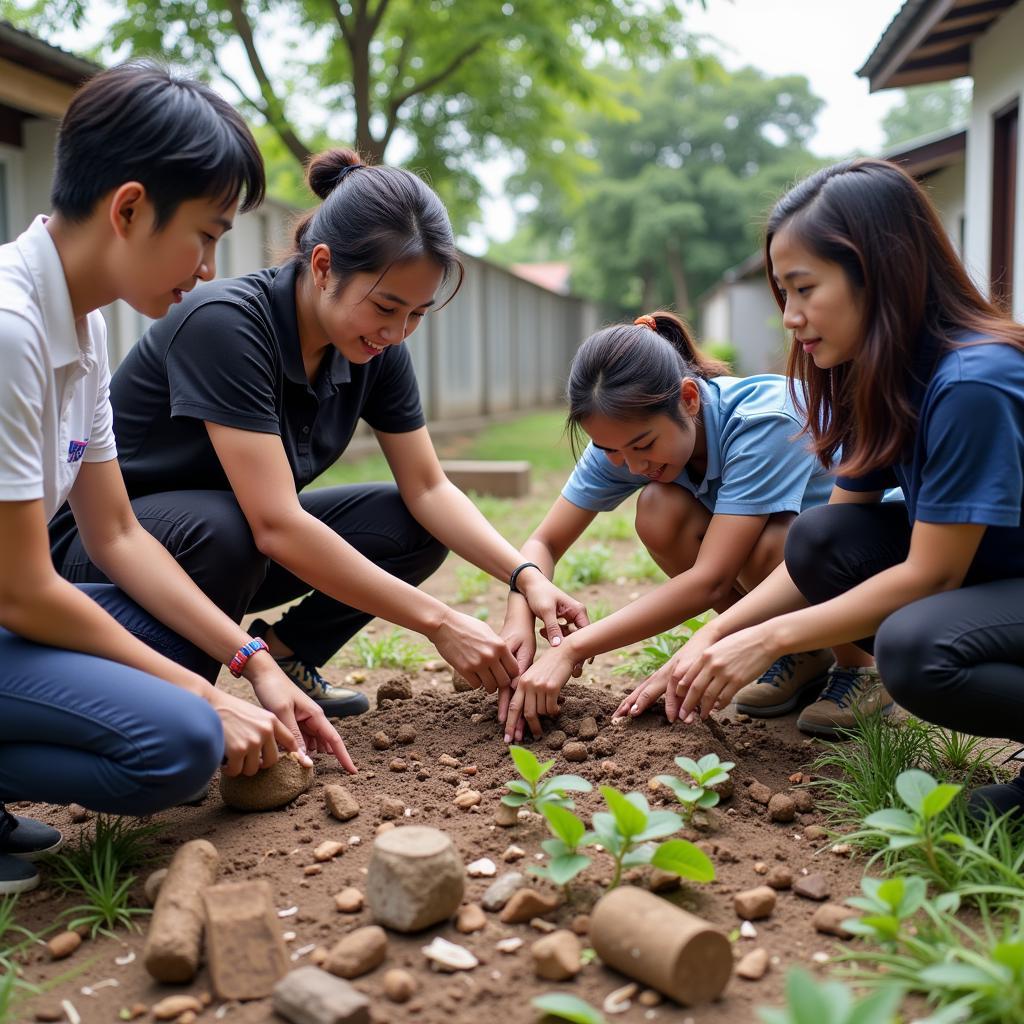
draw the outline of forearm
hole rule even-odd
[[[710,631],[717,637],[723,637],[774,618],[806,607],[808,603],[792,580],[784,561],[752,591],[702,628]]]

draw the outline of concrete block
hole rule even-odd
[[[370,1024],[369,1000],[349,983],[313,966],[305,966],[291,972],[276,985],[273,992],[273,1007],[276,1013],[293,1024]]]
[[[521,497],[529,494],[531,463],[525,460],[508,461],[488,460],[444,460],[441,465],[447,476],[459,489],[497,497]]]

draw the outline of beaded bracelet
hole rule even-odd
[[[254,638],[242,646],[234,655],[228,665],[229,670],[234,677],[240,677],[249,658],[259,651],[269,651],[268,644],[261,638]]]

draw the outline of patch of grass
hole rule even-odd
[[[391,668],[409,671],[415,671],[429,659],[419,645],[410,640],[401,630],[394,629],[379,635],[360,632],[353,640],[350,649],[358,664],[368,669]]]
[[[564,414],[557,410],[533,413],[494,424],[480,432],[469,446],[460,452],[459,457],[469,459],[528,460],[537,474],[555,471],[570,472],[574,464],[570,446],[564,432]]]
[[[665,578],[664,574],[645,548],[638,548],[622,567],[623,574],[630,579],[638,581],[647,581],[660,580]]]
[[[591,623],[595,623],[608,616],[612,613],[614,609],[609,601],[603,599],[599,599],[591,603],[587,604],[587,611]]]
[[[654,637],[638,651],[626,656],[622,663],[611,671],[616,675],[624,675],[638,679],[646,678],[661,668],[714,613],[709,611],[688,620],[675,630],[665,632]]]
[[[599,514],[588,526],[582,536],[600,541],[626,541],[636,539],[636,534],[632,516],[627,513],[616,511]]]
[[[555,579],[556,583],[564,588],[568,588],[598,584],[611,579],[610,566],[611,551],[603,545],[592,545],[591,547],[570,549],[563,557],[556,568]]]
[[[472,565],[461,564],[456,566],[455,573],[457,588],[454,598],[455,603],[464,603],[482,595],[487,592],[493,580],[489,573]]]

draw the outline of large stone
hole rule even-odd
[[[828,899],[831,893],[831,886],[827,879],[819,873],[802,876],[797,876],[792,885],[792,891],[802,897],[819,902]]]
[[[273,1010],[292,1024],[371,1024],[369,1000],[349,983],[314,966],[304,966],[290,973],[275,986],[273,993]]]
[[[504,803],[499,803],[494,818],[496,824],[501,827],[506,828],[514,826],[518,824],[518,808],[510,806]]]
[[[381,706],[383,700],[411,700],[413,695],[412,683],[409,677],[403,674],[399,674],[381,683],[377,690],[376,699],[377,707]]]
[[[743,919],[749,921],[762,919],[770,916],[774,910],[777,899],[776,891],[768,886],[761,886],[734,895],[734,905],[737,915]]]
[[[526,878],[519,872],[509,872],[501,876],[487,888],[482,898],[481,903],[484,909],[490,912],[496,912],[503,909],[516,891],[522,888],[526,883]]]
[[[288,971],[288,959],[273,901],[270,882],[262,880],[222,884],[206,888],[202,893],[206,914],[206,955],[213,987],[219,998],[245,1000],[264,998],[271,995],[276,984]]]
[[[417,826],[403,826],[382,834],[375,839],[366,882],[366,899],[375,920],[386,927],[402,932],[417,931],[451,918],[461,902],[464,890],[464,866],[448,835],[436,829]]]
[[[332,974],[348,979],[359,977],[373,970],[383,962],[387,953],[387,936],[383,929],[377,926],[367,926],[356,930],[344,936],[331,948],[325,966],[326,970]]]
[[[542,917],[546,914],[551,913],[561,905],[561,899],[558,895],[543,893],[531,888],[520,888],[511,896],[500,915],[500,920],[504,923],[525,923],[536,917]]]
[[[580,740],[587,741],[595,739],[599,733],[598,726],[595,717],[589,716],[583,719],[579,725],[578,736]]]
[[[223,801],[228,806],[240,811],[264,811],[279,808],[289,803],[309,788],[313,781],[314,769],[301,764],[296,753],[290,752],[278,759],[275,765],[251,776],[240,775],[232,776],[220,775],[220,790]]]
[[[558,930],[532,944],[531,951],[537,976],[545,980],[563,981],[573,977],[581,971],[581,946],[578,938],[571,930]]]
[[[782,823],[792,822],[796,814],[796,806],[792,797],[784,793],[776,793],[769,800],[767,807],[769,817],[772,821]]]
[[[791,870],[785,865],[777,865],[770,870],[766,879],[766,884],[778,891],[790,889],[793,883],[793,875]]]
[[[854,934],[843,926],[844,922],[858,915],[848,907],[832,903],[825,903],[816,910],[812,918],[812,925],[819,932],[842,938],[850,938]]]
[[[357,816],[360,810],[360,806],[356,799],[346,787],[336,784],[329,784],[324,787],[324,793],[325,805],[329,813],[336,819],[340,821],[347,821]]]

